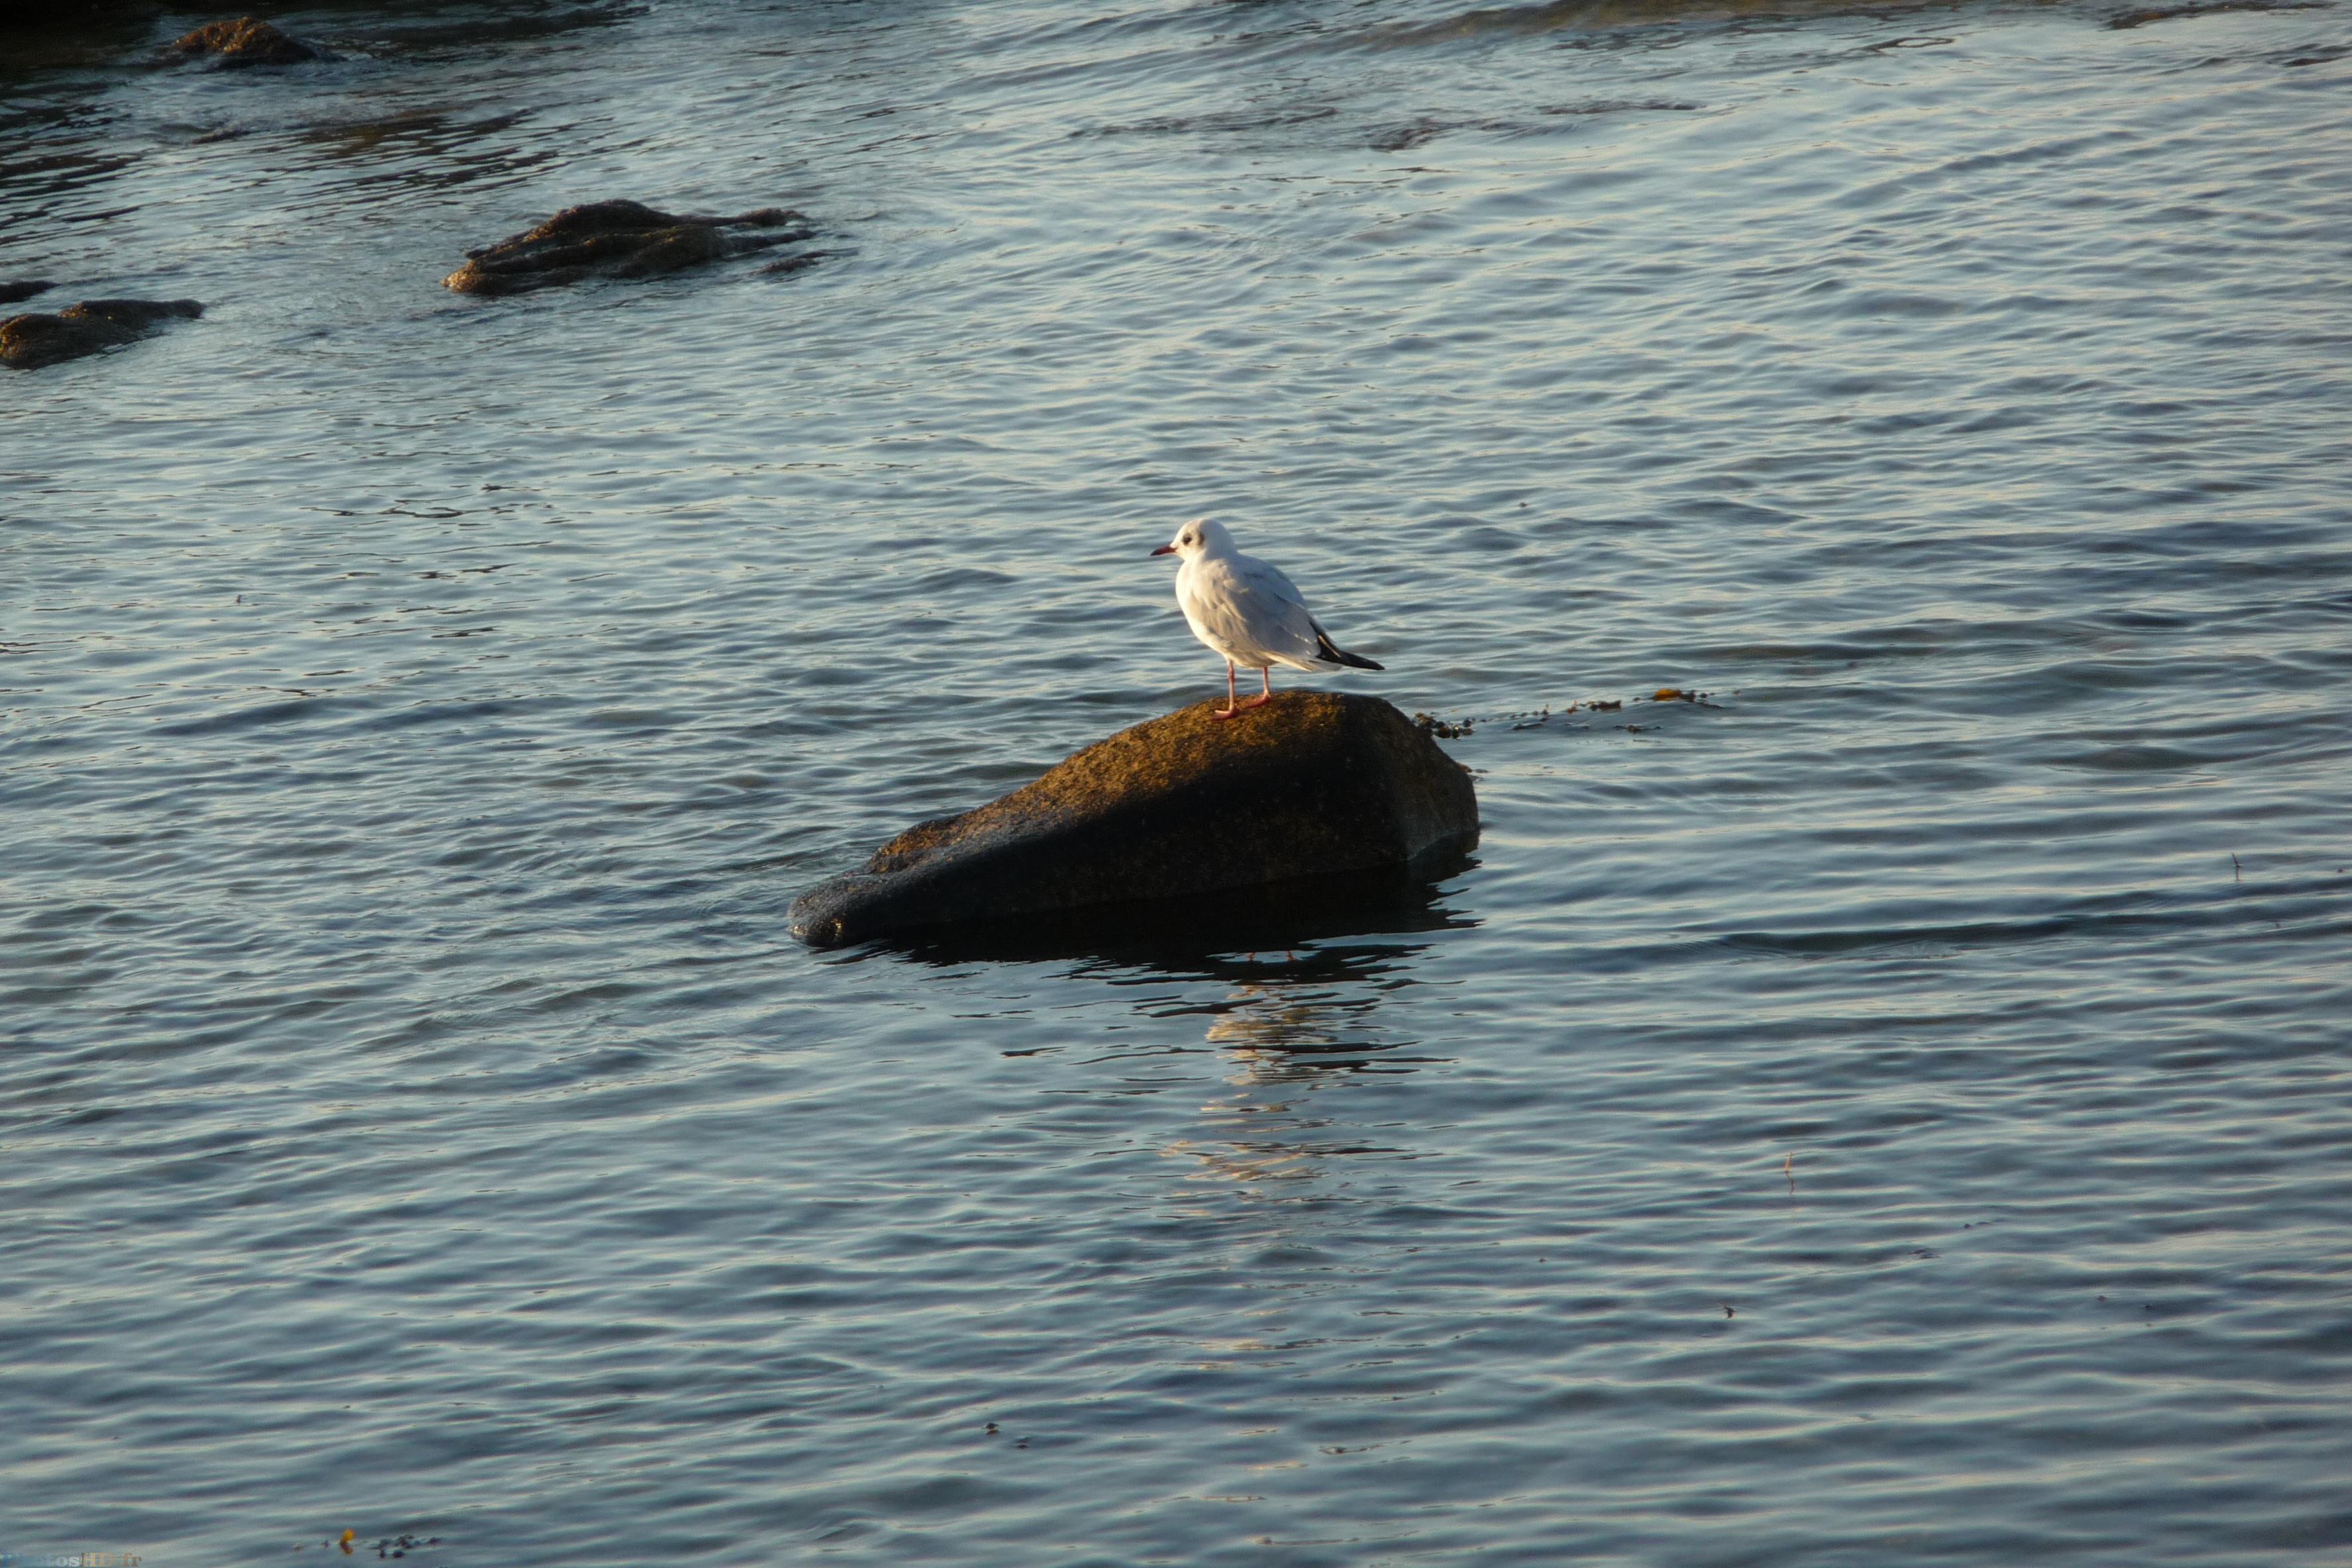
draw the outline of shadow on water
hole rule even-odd
[[[342,4],[318,6],[322,37],[348,12],[352,43],[359,41],[362,28],[371,53],[431,58],[453,50],[536,43],[586,29],[618,26],[650,13],[651,5],[641,3],[613,3],[609,0],[541,0],[487,5],[463,0],[387,7],[362,0],[342,0]]]
[[[2169,889],[2134,889],[2057,900],[2048,910],[1966,921],[1891,921],[1884,924],[1725,932],[1707,940],[1736,952],[1808,960],[1888,955],[1940,956],[2055,942],[2131,942],[2169,933],[2205,933],[2213,941],[2261,936],[2265,931],[2328,926],[2345,920],[2345,879],[2326,868],[2293,874],[2266,873],[2259,884],[2248,883],[2231,866],[2216,862],[2210,884]]]
[[[1887,15],[1948,9],[1948,0],[1895,0],[1873,4],[1861,0],[1547,0],[1537,4],[1475,7],[1436,20],[1372,24],[1349,39],[1359,46],[1384,49],[1506,40],[1569,32],[1601,32],[1660,24],[1732,24],[1788,21],[1850,15]]]
[[[1444,904],[1441,884],[1475,864],[1465,857],[1407,879],[1391,873],[1322,878],[1213,895],[1099,908],[1068,914],[925,932],[871,945],[856,956],[891,952],[929,964],[1078,961],[1117,968],[1237,983],[1281,978],[1292,980],[1363,980],[1425,944],[1350,943],[1344,939],[1468,929],[1480,923]]]
[[[297,15],[266,7],[256,9],[299,37],[344,51],[426,54],[453,47],[529,43],[585,28],[616,25],[649,13],[646,0],[310,0]],[[184,31],[251,7],[220,6],[195,9],[152,0],[65,0],[48,5],[0,5],[0,35],[8,44],[0,53],[0,79],[15,71],[105,67],[187,70],[205,67],[164,53],[163,46]]]

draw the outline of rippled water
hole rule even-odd
[[[0,379],[0,1550],[138,1550],[152,1563],[241,1563],[414,1531],[422,1563],[1920,1563],[2311,1564],[2352,1553],[2352,1106],[2347,1106],[2352,367],[2352,28],[2335,6],[2138,19],[2095,5],[1201,4],[336,7],[278,15],[348,58],[281,75],[152,68],[184,15],[0,38],[0,276],[208,302],[206,317],[100,359]],[[790,898],[913,819],[971,805],[1218,681],[1145,552],[1201,512],[1294,570],[1340,640],[1390,667],[1346,685],[1461,720],[1487,825],[1478,863],[1412,910],[1274,950],[811,955],[783,934]],[[482,302],[436,286],[467,248],[610,195],[717,212],[790,203],[822,224],[825,260]]]

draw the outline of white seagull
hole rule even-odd
[[[1297,588],[1277,566],[1237,551],[1226,528],[1205,517],[1183,525],[1171,542],[1150,552],[1155,556],[1175,553],[1181,561],[1175,581],[1176,598],[1195,637],[1227,662],[1229,704],[1212,717],[1229,720],[1244,707],[1261,706],[1271,699],[1270,668],[1277,662],[1301,670],[1326,671],[1347,667],[1380,671],[1381,664],[1338,647],[1308,611]],[[1235,667],[1254,668],[1262,671],[1263,695],[1245,705],[1235,700]]]

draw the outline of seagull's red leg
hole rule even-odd
[[[1253,708],[1265,704],[1271,698],[1270,677],[1270,666],[1262,668],[1262,679],[1264,685],[1261,697],[1254,700],[1247,706]]]
[[[1218,720],[1227,720],[1234,717],[1239,706],[1235,700],[1234,688],[1235,672],[1234,666],[1228,660],[1228,703],[1225,709],[1213,711],[1212,717]]]

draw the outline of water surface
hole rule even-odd
[[[177,13],[28,43],[0,73],[0,270],[82,296],[198,297],[209,313],[130,350],[0,382],[0,1547],[235,1564],[414,1531],[422,1563],[2017,1563],[2308,1565],[2352,1552],[2347,953],[2352,393],[2352,32],[2333,6],[2136,18],[2095,5],[1199,4],[690,4],[314,8],[276,17],[348,58],[283,75],[152,68]],[[1486,822],[1477,863],[1412,909],[1255,951],[1197,940],[1096,953],[805,952],[783,934],[790,898],[913,820],[974,804],[1217,682],[1145,552],[1203,512],[1293,571],[1340,641],[1389,667],[1347,686],[1461,721]],[[824,227],[825,260],[484,302],[437,287],[464,253],[573,202],[621,195],[705,212],[796,205]]]

